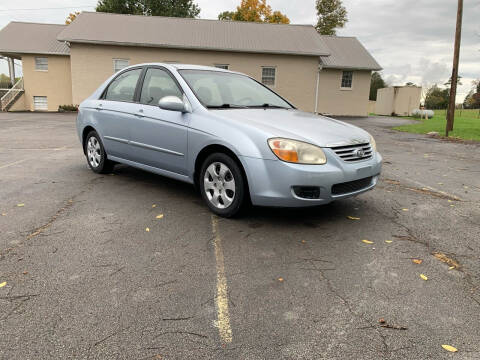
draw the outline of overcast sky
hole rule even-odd
[[[443,84],[450,76],[451,72],[457,0],[342,0],[348,12],[349,21],[344,29],[340,30],[338,34],[358,37],[384,69],[383,76],[392,85],[402,85],[409,81],[426,86],[434,83]],[[12,20],[54,23],[63,23],[69,12],[76,10],[93,11],[97,0],[24,0],[8,1],[2,0],[0,6],[0,29]],[[480,0],[465,0],[461,55],[459,72],[463,77],[457,101],[461,101],[471,88],[471,81],[480,77]],[[290,18],[292,24],[314,24],[316,20],[314,0],[267,0],[274,10],[280,10]],[[241,0],[194,0],[201,8],[200,18],[215,19],[220,12],[234,9]],[[8,72],[5,61],[0,61],[0,72]]]

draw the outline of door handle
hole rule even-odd
[[[144,109],[140,109],[135,115],[138,117],[143,117],[145,116],[143,110]]]
[[[98,104],[97,107],[94,108],[99,111],[102,110],[103,110],[103,105],[102,104]]]

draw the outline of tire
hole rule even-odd
[[[103,144],[101,141],[100,137],[96,131],[92,131],[87,134],[84,146],[85,153],[87,160],[90,169],[96,173],[102,174],[111,173],[114,167],[114,163],[108,160]]]
[[[211,211],[219,216],[228,218],[237,215],[244,205],[247,192],[245,187],[246,183],[242,171],[236,161],[229,156],[223,153],[215,153],[208,156],[202,165],[198,181],[201,194],[203,199]]]

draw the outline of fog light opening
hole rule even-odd
[[[309,199],[319,199],[320,197],[320,189],[319,187],[311,186],[293,186],[293,190],[296,196],[300,198]]]

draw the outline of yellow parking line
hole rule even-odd
[[[228,343],[232,342],[232,332],[230,322],[228,303],[228,291],[224,265],[224,258],[221,238],[218,232],[218,220],[216,216],[212,215],[211,221],[212,225],[213,239],[216,260],[217,282],[217,294],[216,298],[217,314],[217,324],[219,331],[219,335],[224,343]]]
[[[24,159],[22,160],[21,160],[7,164],[0,166],[0,169],[6,168],[17,164],[25,162],[28,159]]]

